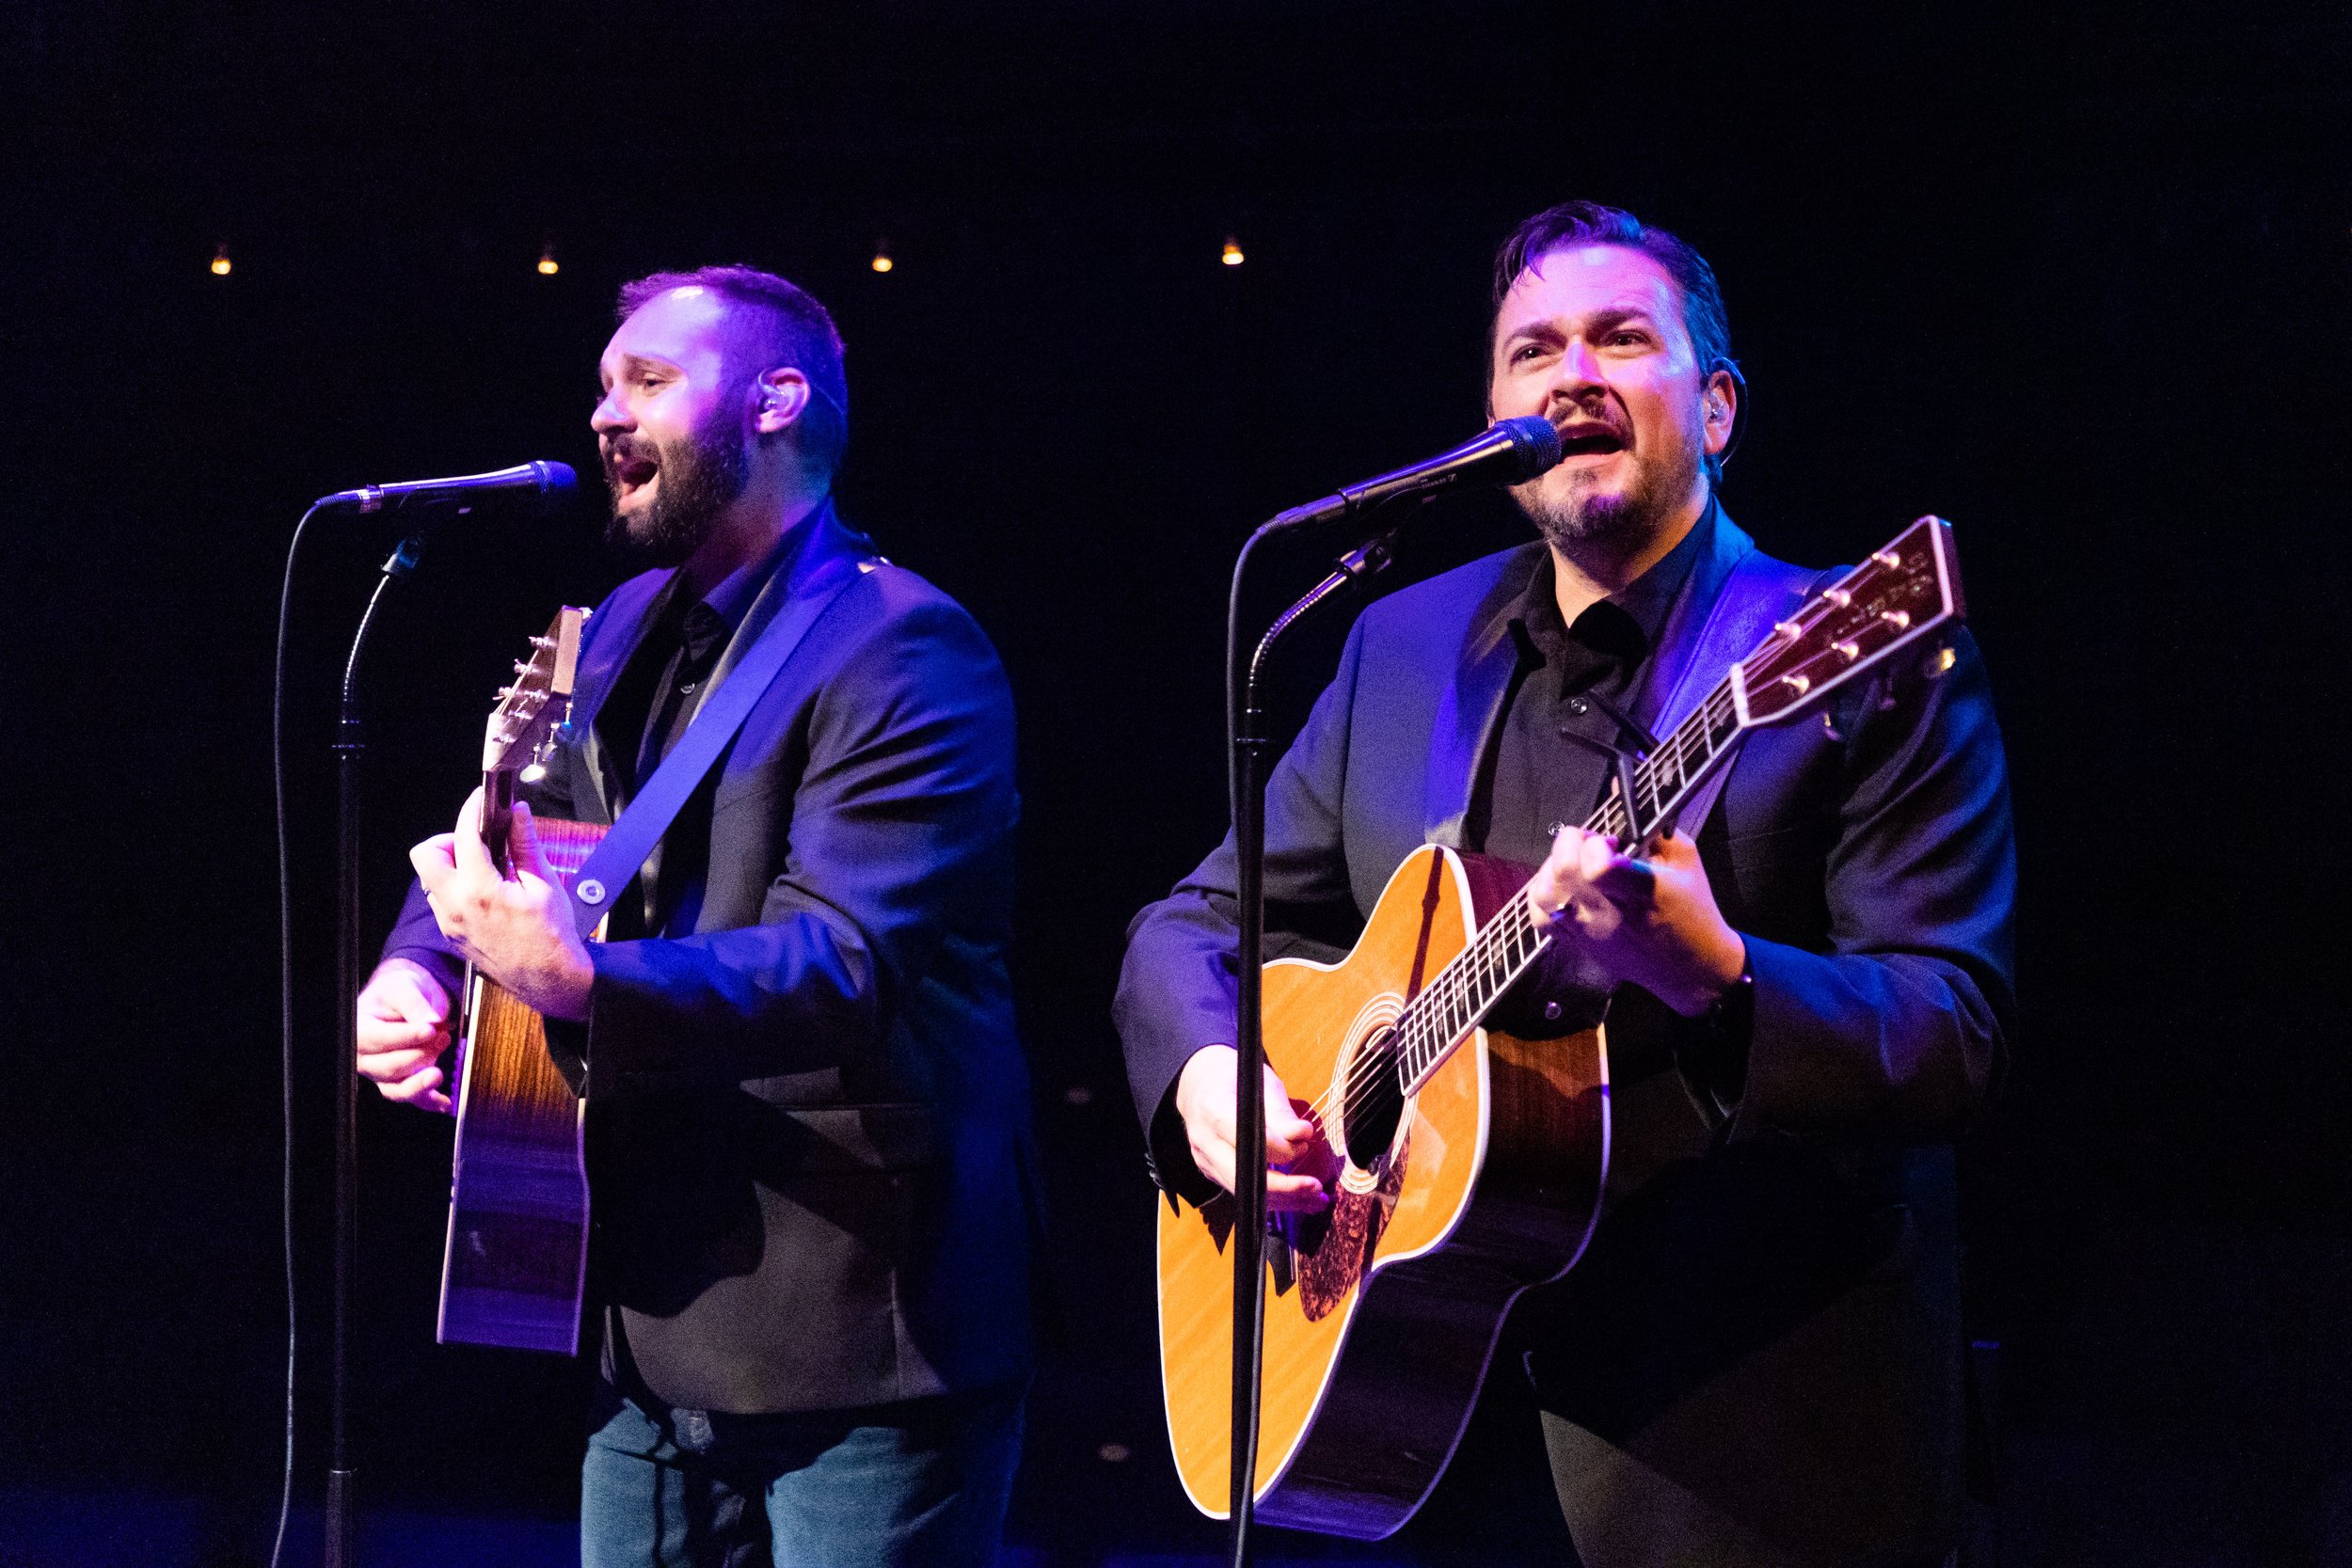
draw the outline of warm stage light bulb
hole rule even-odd
[[[543,252],[536,264],[536,271],[543,276],[555,276],[560,269],[551,244],[543,248]]]
[[[885,241],[878,241],[876,251],[869,263],[872,271],[878,274],[885,274],[893,270],[895,263],[888,252]]]
[[[1245,257],[1236,238],[1229,235],[1224,244],[1221,255],[1222,263],[1230,267],[1243,265]]]
[[[216,247],[215,254],[210,264],[210,271],[216,276],[228,276],[231,271],[232,267],[228,245],[224,243]]]

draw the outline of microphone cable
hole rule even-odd
[[[296,561],[307,528],[321,507],[315,502],[302,516],[290,542],[278,612],[272,701],[273,784],[278,878],[281,1092],[281,1228],[286,1319],[286,1355],[283,1456],[279,1502],[269,1568],[279,1568],[289,1523],[295,1458],[297,1314],[294,1196],[294,1040],[293,905],[285,736],[285,709],[291,595]]]

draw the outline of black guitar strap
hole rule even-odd
[[[618,894],[630,882],[823,611],[874,562],[868,558],[844,554],[814,572],[702,706],[679,740],[568,883],[575,926],[584,939],[590,937]]]
[[[1686,721],[1735,664],[1756,651],[1772,626],[1801,606],[1816,582],[1835,579],[1839,571],[1818,572],[1782,562],[1752,548],[1733,564],[1703,626],[1651,725],[1660,736],[1670,736]],[[1676,827],[1694,840],[1717,801],[1737,761],[1735,755],[1715,768],[1677,813]]]

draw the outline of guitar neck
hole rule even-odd
[[[512,872],[509,839],[516,796],[516,774],[512,768],[500,768],[488,770],[484,774],[482,827],[482,838],[493,863],[502,874]]]
[[[1621,846],[1636,846],[1674,821],[1676,815],[1712,773],[1729,760],[1741,728],[1739,701],[1735,692],[1735,675],[1727,675],[1659,747],[1633,765],[1631,810],[1614,788],[1583,824],[1588,831],[1614,837]]]
[[[1400,1074],[1407,1093],[1414,1091],[1534,961],[1552,939],[1551,922],[1534,906],[1530,886],[1522,886],[1485,926],[1466,949],[1433,978],[1398,1021]],[[1668,822],[1714,770],[1727,763],[1740,730],[1734,675],[1727,675],[1658,749],[1632,767],[1632,810],[1615,787],[1585,821],[1587,831],[1614,836],[1620,844],[1638,844]]]
[[[1629,768],[1630,787],[1614,787],[1584,825],[1632,851],[1673,824],[1677,815],[1714,772],[1727,764],[1746,728],[1787,721],[1851,679],[1965,613],[1948,523],[1927,515],[1826,589],[1820,590],[1734,666],[1665,741]],[[1552,940],[1550,925],[1522,886],[1456,958],[1410,998],[1393,1028],[1396,1067],[1405,1093],[1418,1089]],[[1947,645],[1924,671],[1931,678],[1952,667],[1952,652]]]

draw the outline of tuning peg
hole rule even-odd
[[[518,775],[522,782],[535,784],[546,777],[556,753],[556,742],[553,735],[544,736],[534,748],[530,761]]]

